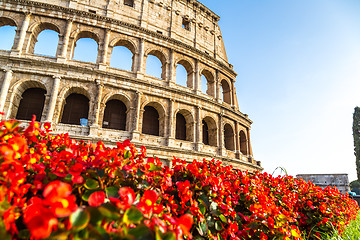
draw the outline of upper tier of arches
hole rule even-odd
[[[9,26],[16,28],[16,36],[10,36],[13,40],[11,51],[18,55],[27,56],[31,54],[38,54],[52,57],[58,62],[72,64],[73,60],[79,61],[92,63],[97,65],[99,69],[107,70],[112,69],[119,69],[146,77],[152,76],[170,86],[182,85],[189,91],[198,94],[203,94],[220,102],[226,103],[238,109],[234,87],[235,75],[217,64],[188,51],[181,51],[182,47],[169,48],[152,40],[146,40],[142,37],[129,35],[115,28],[103,28],[96,25],[85,25],[78,21],[52,18],[39,15],[8,11],[0,19],[0,29]],[[36,49],[44,49],[48,44],[52,45],[52,53],[47,53]],[[182,76],[178,76],[177,66],[183,67],[186,72]],[[39,41],[39,37],[46,39],[51,33],[53,41]],[[83,56],[88,54],[92,56],[87,58]],[[79,49],[85,49],[81,53]]]

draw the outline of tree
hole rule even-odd
[[[359,107],[355,107],[353,117],[353,129],[354,147],[354,153],[356,157],[356,165],[357,175],[358,181],[360,178],[360,109]]]

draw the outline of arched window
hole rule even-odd
[[[159,58],[157,56],[153,55],[149,55],[147,56],[146,67],[146,74],[150,75],[157,78],[162,79],[163,73],[163,65]]]
[[[152,135],[159,136],[159,114],[157,110],[154,107],[150,106],[145,106],[143,116],[142,129],[142,133]]]
[[[124,5],[132,7],[134,7],[134,0],[124,0]]]
[[[29,88],[22,94],[22,98],[19,105],[16,117],[16,119],[23,120],[31,120],[34,114],[36,117],[36,121],[40,121],[44,106],[46,90],[45,90],[41,88]]]
[[[115,46],[113,49],[111,56],[110,67],[112,67],[129,71],[132,71],[133,59],[133,54],[127,47],[123,46]]]
[[[88,32],[84,31],[84,32],[79,33],[77,37],[76,38],[76,42],[74,46],[73,59],[76,60],[80,61],[96,63],[97,62],[98,50],[98,40],[96,35],[90,32]]]
[[[247,155],[248,154],[247,147],[247,138],[244,132],[245,131],[240,131],[240,150],[243,155]]]
[[[235,150],[234,143],[234,133],[233,129],[230,124],[226,124],[224,127],[224,136],[225,148],[228,150],[234,151]]]
[[[202,120],[202,130],[203,142],[205,145],[209,145],[209,129],[207,124],[206,121]]]
[[[122,101],[114,99],[109,101],[108,101],[105,108],[103,122],[102,127],[105,128],[109,129],[126,130],[126,113],[127,109],[125,104]]]
[[[182,114],[178,113],[176,115],[176,131],[175,138],[181,140],[187,140],[186,129],[186,120],[184,116]]]
[[[186,70],[184,66],[180,64],[177,64],[176,71],[176,84],[177,84],[181,86],[187,87],[187,75],[188,75]]]
[[[202,130],[203,130],[202,134],[203,138],[203,142],[205,145],[216,146],[217,146],[218,130],[217,124],[216,123],[214,119],[208,116],[202,120],[202,126],[203,126]]]
[[[61,123],[69,124],[80,125],[80,119],[88,119],[89,105],[89,99],[83,95],[74,93],[69,95],[66,99],[64,108],[62,116]]]
[[[37,38],[37,41],[35,45],[34,52],[36,54],[50,56],[56,56],[56,53],[58,45],[59,39],[59,35],[56,31],[47,29],[40,32]]]
[[[226,103],[231,104],[231,90],[229,85],[227,81],[226,80],[222,80],[221,82],[222,90],[222,100]]]
[[[205,69],[205,70],[202,71],[201,76],[201,91],[206,94],[211,95],[209,96],[215,97],[215,83],[213,74],[209,71]]]
[[[205,94],[207,93],[208,88],[207,83],[208,85],[208,82],[205,76],[202,74],[201,77],[201,92]]]
[[[193,88],[193,72],[191,64],[187,61],[183,60],[181,60],[177,63],[176,72],[176,84],[186,87]]]
[[[0,18],[0,49],[5,50],[11,50],[12,46],[13,47],[15,35],[16,35],[16,30],[17,28],[15,22],[10,19],[4,18]]]

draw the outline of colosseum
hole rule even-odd
[[[253,158],[250,137],[250,130],[252,122],[247,115],[240,112],[234,84],[236,76],[232,66],[228,62],[221,33],[218,22],[220,18],[200,2],[193,0],[0,0],[0,28],[12,28],[14,33],[9,48],[0,50],[0,62],[2,70],[0,74],[0,111],[5,113],[3,119],[19,119],[26,123],[34,114],[39,122],[52,122],[54,133],[67,132],[72,138],[96,141],[101,140],[109,146],[129,138],[137,146],[146,145],[149,155],[158,157],[166,163],[175,156],[184,159],[219,159],[227,164],[243,170],[262,170],[260,163]],[[39,36],[45,31],[55,32],[58,40],[53,42],[56,46],[56,52],[52,57],[36,53]],[[96,42],[96,59],[92,61],[80,61],[73,57],[83,38]],[[129,62],[129,70],[112,66],[111,61],[118,48],[124,48],[130,52],[130,56],[121,60]],[[159,76],[152,76],[147,69],[150,60],[159,62]],[[178,82],[177,72],[181,68],[186,70],[184,85]]]

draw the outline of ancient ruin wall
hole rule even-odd
[[[1,82],[0,103],[0,110],[5,112],[5,118],[16,118],[23,109],[22,99],[26,99],[25,92],[29,89],[41,89],[45,91],[43,107],[39,118],[41,122],[52,122],[56,132],[68,132],[77,139],[103,140],[108,146],[120,140],[130,139],[139,146],[144,143],[150,152],[165,161],[171,159],[173,155],[186,159],[220,159],[241,169],[261,170],[260,162],[254,160],[250,140],[250,132],[251,120],[239,111],[234,85],[236,74],[228,63],[220,29],[218,25],[219,17],[199,2],[192,0],[54,0],[0,0],[0,27],[9,25],[17,28],[12,50],[0,50],[0,63],[4,70],[0,75]],[[88,122],[86,126],[64,123],[64,110],[70,95],[80,95],[88,99]],[[60,35],[56,55],[51,57],[34,54],[34,50],[39,34],[46,29],[55,31]],[[99,49],[96,63],[76,61],[73,57],[77,41],[82,38],[90,38],[96,41]],[[124,105],[124,129],[112,129],[104,126],[108,104],[113,99]],[[115,46],[124,46],[133,53],[131,72],[110,67],[112,52]],[[146,75],[146,64],[148,55],[156,56],[162,63],[161,79]],[[151,128],[153,123],[146,122],[150,108],[156,110],[158,128],[155,134],[146,134],[144,129]],[[176,68],[179,63],[187,70],[187,87],[179,86],[176,82]],[[207,78],[207,93],[201,93],[201,75]],[[183,118],[183,133],[179,122]]]

